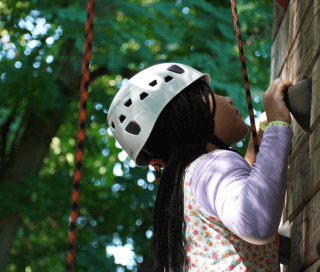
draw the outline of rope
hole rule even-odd
[[[76,248],[76,244],[77,224],[79,203],[80,197],[80,193],[81,171],[84,147],[85,132],[84,132],[86,117],[86,111],[88,96],[88,89],[90,74],[89,66],[91,58],[91,48],[93,36],[93,31],[94,9],[95,0],[89,0],[87,6],[87,13],[88,13],[86,25],[86,34],[84,48],[85,52],[82,67],[83,71],[81,83],[79,114],[78,123],[77,142],[75,158],[75,166],[73,180],[72,202],[71,211],[71,221],[69,237],[69,249],[67,257],[67,272],[74,272],[74,265]]]
[[[238,45],[240,60],[242,68],[246,96],[250,119],[254,145],[255,149],[255,154],[256,156],[259,151],[258,140],[254,118],[254,114],[252,104],[251,94],[249,84],[248,77],[245,60],[241,36],[240,27],[235,0],[231,0],[233,19],[234,17],[234,24],[236,33],[236,37]]]
[[[81,171],[84,147],[85,132],[84,132],[86,117],[86,109],[88,97],[88,89],[90,74],[89,66],[91,58],[91,49],[93,34],[94,6],[96,0],[89,0],[87,6],[87,11],[88,15],[86,25],[86,35],[84,48],[85,50],[85,55],[83,61],[83,72],[81,86],[79,112],[78,124],[77,141],[75,160],[75,166],[73,180],[72,205],[71,208],[71,220],[69,238],[69,249],[67,257],[67,272],[74,272],[74,263],[76,248],[77,221],[80,196]],[[259,151],[258,140],[254,119],[254,115],[252,106],[252,102],[244,54],[242,43],[240,28],[235,0],[230,0],[231,2],[237,41],[239,50],[239,54],[242,68],[246,95],[250,119],[252,132],[256,155]]]

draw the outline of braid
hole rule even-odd
[[[209,93],[213,97],[213,92],[204,80],[198,79],[173,98],[164,109],[159,116],[147,142],[146,147],[151,154],[155,154],[155,158],[161,159],[166,165],[162,175],[158,190],[154,208],[154,226],[153,245],[155,260],[155,272],[175,272],[181,272],[188,261],[186,254],[186,250],[188,243],[185,236],[186,224],[184,217],[184,188],[183,184],[184,178],[183,174],[188,165],[200,156],[207,153],[205,146],[188,150],[181,150],[177,149],[170,155],[170,151],[179,146],[191,143],[202,142],[210,132],[215,130],[211,127],[212,121],[214,127],[214,122],[210,110]],[[205,104],[200,94],[204,95],[206,103]],[[213,98],[214,105],[213,109],[215,112],[215,99]]]

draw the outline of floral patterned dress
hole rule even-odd
[[[280,264],[278,260],[279,238],[279,234],[277,233],[273,242],[262,245],[258,245],[252,244],[242,239],[225,227],[218,217],[213,216],[200,207],[196,202],[192,194],[191,187],[191,175],[198,163],[213,152],[218,152],[222,149],[218,149],[201,156],[188,166],[184,175],[184,215],[187,226],[185,235],[188,242],[187,255],[189,262],[185,267],[185,271],[200,272],[248,271],[257,272],[261,271],[266,272],[280,272]]]

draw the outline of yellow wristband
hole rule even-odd
[[[275,126],[283,126],[289,128],[291,128],[291,125],[289,123],[282,121],[273,121],[269,123],[268,126],[265,126],[261,121],[260,123],[260,127],[264,132],[268,127]]]

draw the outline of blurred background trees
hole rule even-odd
[[[130,78],[143,69],[160,62],[176,62],[186,64],[211,75],[211,87],[217,94],[232,96],[236,107],[243,113],[246,123],[250,126],[231,8],[229,0],[212,1],[196,0],[181,1],[131,0],[97,0],[95,9],[94,34],[86,128],[86,132],[77,240],[76,271],[152,271],[153,255],[151,242],[153,217],[153,207],[158,186],[155,182],[155,172],[152,167],[138,168],[113,137],[106,121],[108,110],[115,94]],[[74,158],[78,115],[78,108],[86,19],[86,0],[29,0],[25,1],[0,0],[0,130],[0,272],[64,271],[66,267]],[[263,111],[262,93],[269,87],[270,74],[272,7],[272,0],[238,0],[237,4],[251,90],[256,117]],[[244,155],[251,134],[251,128],[246,138],[233,147]]]

